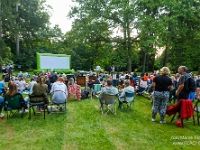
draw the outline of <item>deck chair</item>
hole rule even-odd
[[[134,101],[134,92],[132,93],[125,92],[124,100],[123,103],[127,104],[125,105],[126,106],[122,105],[122,111],[124,112],[129,110],[132,111],[132,110],[131,106]],[[130,98],[131,100],[132,101],[128,101],[127,98]]]
[[[110,112],[115,115],[116,115],[116,102],[115,101],[118,96],[119,95],[114,95],[104,94],[103,97],[103,101],[101,103],[101,108],[102,114],[106,115],[109,111]],[[104,105],[107,106],[107,110],[105,112],[104,108]]]
[[[31,107],[35,116],[36,114],[34,107],[36,107],[34,106],[41,107],[44,109],[44,120],[45,118],[45,111],[47,108],[47,104],[45,102],[45,94],[43,94],[38,96],[34,95],[29,95],[29,100],[30,98],[29,103],[29,119],[31,119]]]
[[[15,114],[18,114],[21,109],[22,111],[21,116],[23,119],[23,115],[25,111],[25,108],[23,107],[25,103],[24,103],[20,101],[21,97],[21,94],[19,93],[13,96],[14,97],[6,96],[5,97],[5,105],[4,109],[7,113],[7,119]]]
[[[92,87],[90,94],[91,92],[91,100],[94,94],[95,96],[97,92],[101,91],[101,88],[102,84],[93,84],[93,89]]]

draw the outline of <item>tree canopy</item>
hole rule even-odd
[[[139,71],[146,72],[156,70],[163,66],[169,66],[174,72],[181,65],[185,65],[191,70],[200,70],[200,64],[198,61],[200,37],[200,2],[196,0],[185,0],[181,1],[175,0],[101,0],[72,0],[77,4],[72,6],[67,19],[74,18],[72,29],[68,32],[63,34],[58,25],[52,28],[50,26],[50,13],[51,7],[46,5],[45,0],[0,0],[0,63],[11,63],[23,65],[23,69],[28,69],[35,68],[35,52],[62,53],[72,55],[72,65],[73,69],[86,69],[84,70],[94,69],[95,65],[99,64],[106,69],[111,65],[118,66],[123,70],[132,71],[136,69]],[[19,57],[17,57],[16,42],[16,35],[19,35]]]

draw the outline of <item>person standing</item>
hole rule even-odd
[[[163,67],[161,70],[161,75],[155,77],[152,84],[152,87],[155,88],[154,95],[153,93],[154,102],[153,100],[152,117],[152,122],[155,122],[156,116],[156,115],[159,111],[160,117],[160,124],[165,123],[164,119],[166,114],[167,104],[169,99],[170,93],[168,92],[173,90],[172,81],[168,76],[170,73],[170,71],[168,67]]]
[[[189,93],[186,89],[185,85],[184,85],[188,78],[190,77],[188,73],[185,72],[187,72],[187,68],[185,66],[181,66],[178,68],[178,72],[181,76],[179,79],[178,84],[178,88],[176,92],[177,97],[178,95],[178,100],[183,99],[188,99]]]

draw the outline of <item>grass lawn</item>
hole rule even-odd
[[[156,122],[151,122],[151,108],[150,101],[142,97],[138,96],[135,98],[134,111],[124,113],[118,110],[116,116],[110,114],[106,115],[102,115],[99,109],[99,103],[96,98],[77,101],[72,100],[67,103],[67,114],[57,114],[47,115],[45,121],[42,116],[32,116],[31,120],[28,120],[28,114],[23,118],[17,115],[10,119],[0,120],[0,150],[51,150],[49,149],[58,150],[132,150],[198,150],[200,146],[200,126],[195,126],[191,123],[185,124],[185,128],[180,128],[176,127],[175,123],[170,123],[171,117],[166,117],[167,124],[159,124],[159,116]],[[178,141],[180,145],[176,145]],[[191,138],[189,139],[184,139],[182,138]]]

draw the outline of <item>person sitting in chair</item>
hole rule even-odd
[[[125,98],[126,95],[124,94],[129,93],[134,93],[134,87],[130,86],[130,81],[129,80],[125,80],[124,83],[125,88],[123,89],[121,95],[119,97],[119,107],[120,109],[122,105],[124,101],[125,102],[124,96]],[[135,97],[126,97],[126,103],[128,103],[134,100],[132,99]]]
[[[4,97],[5,97],[4,101],[5,99],[5,105],[6,103],[7,97],[13,97],[17,95],[20,95],[20,98],[21,108],[25,107],[24,108],[26,109],[27,108],[27,104],[28,102],[24,100],[23,96],[19,93],[18,94],[18,89],[16,84],[13,82],[12,81],[9,85],[9,89],[7,93],[6,93]],[[25,110],[26,113],[27,111],[28,113],[28,110]]]
[[[47,95],[48,89],[48,85],[45,84],[46,81],[44,76],[40,76],[39,81],[39,83],[35,84],[34,84],[33,88],[32,95],[39,96],[44,94],[45,96],[45,103],[48,104],[49,103]]]
[[[104,107],[103,106],[103,98],[104,94],[115,95],[119,94],[118,93],[117,87],[116,89],[112,84],[112,80],[108,79],[110,80],[107,80],[107,85],[104,89],[103,87],[101,94],[99,96],[99,100],[101,105],[100,108]]]
[[[65,82],[63,78],[61,77],[57,79],[56,82],[54,82],[51,88],[50,93],[53,94],[52,101],[52,102],[57,104],[61,103],[60,104],[65,102],[68,96],[68,92],[67,87],[65,84]]]
[[[97,77],[98,76],[94,76],[92,82],[89,83],[89,86],[91,90],[93,88],[93,84],[100,84],[100,82]]]
[[[74,97],[76,100],[80,100],[81,98],[81,89],[80,85],[75,84],[74,81],[75,83],[74,78],[70,78],[68,82],[68,101],[70,98],[70,94],[74,95]]]

